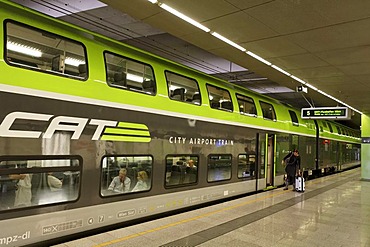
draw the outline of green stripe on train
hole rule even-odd
[[[148,130],[139,130],[123,129],[113,128],[107,127],[109,128],[106,128],[103,134],[109,134],[126,135],[136,135],[141,136],[150,137],[150,134]]]
[[[101,140],[117,141],[132,142],[150,142],[151,140],[151,138],[149,137],[142,137],[124,136],[107,135],[103,135],[101,138]]]
[[[124,128],[130,128],[139,129],[148,130],[148,127],[144,124],[133,123],[125,122],[119,122],[117,127]]]

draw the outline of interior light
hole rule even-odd
[[[80,64],[84,64],[86,63],[82,60],[77,59],[69,57],[66,57],[65,62],[65,64],[71,65],[76,67],[80,65]]]
[[[147,0],[150,2],[154,4],[158,3],[158,1],[156,0]]]
[[[42,55],[42,54],[41,50],[28,46],[16,43],[11,41],[7,41],[7,49],[13,51],[17,52],[31,56],[37,57],[41,57]]]
[[[159,3],[159,6],[169,12],[173,14],[187,22],[197,27],[206,32],[210,32],[210,29],[204,26],[198,22],[185,15],[178,11],[163,3]]]
[[[246,52],[246,53],[251,56],[260,61],[268,65],[269,66],[271,66],[272,63],[271,63],[259,56],[249,51]]]
[[[246,50],[246,49],[237,44],[232,41],[221,35],[216,32],[212,32],[211,34],[215,37],[219,39],[236,48],[242,51],[243,52],[247,51]]]
[[[293,75],[291,75],[291,79],[292,78],[299,82],[303,84],[306,84],[306,82],[299,78]]]
[[[133,74],[127,73],[127,80],[129,80],[141,83],[143,82],[143,78],[142,76],[138,76]]]
[[[275,69],[288,76],[292,75],[291,74],[284,70],[280,68],[275,65],[271,65],[271,67],[273,67]]]

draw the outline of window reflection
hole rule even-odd
[[[232,158],[231,154],[216,154],[212,155],[208,155],[208,180],[209,182],[227,180],[231,178],[231,174]]]
[[[81,167],[79,159],[59,158],[35,159],[13,160],[9,157],[1,157],[5,159],[0,161],[0,189],[1,203],[0,210],[6,210],[16,208],[26,207],[57,203],[76,200],[78,197]]]

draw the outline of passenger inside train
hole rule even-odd
[[[130,178],[127,177],[127,170],[124,168],[123,168],[119,171],[119,175],[113,178],[113,179],[108,188],[109,191],[118,192],[118,193],[129,192],[131,184],[131,182]]]

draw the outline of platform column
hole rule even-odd
[[[361,144],[361,179],[366,180],[370,181],[370,144],[363,144],[365,143]],[[361,137],[370,137],[370,117],[366,115],[362,114],[361,121]]]

